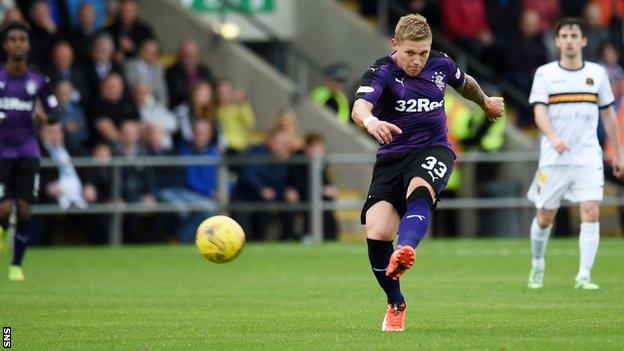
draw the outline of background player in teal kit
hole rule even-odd
[[[450,85],[463,96],[479,105],[485,112],[491,122],[502,115],[504,108],[503,98],[486,96],[474,78],[464,74],[454,61],[445,54],[431,50],[432,38],[431,30],[425,18],[417,13],[401,17],[396,27],[392,44],[394,51],[374,63],[363,76],[356,94],[352,117],[357,124],[365,127],[380,143],[368,197],[362,211],[362,222],[366,227],[369,257],[373,272],[387,296],[388,305],[382,327],[382,331],[404,331],[406,304],[401,292],[398,279],[416,260],[415,248],[426,232],[438,195],[445,187],[452,171],[455,156],[447,139],[446,117],[444,111],[444,96],[446,85]],[[397,250],[393,249],[393,241],[398,231]]]
[[[28,28],[20,23],[10,23],[2,31],[2,43],[8,59],[0,71],[0,224],[2,233],[7,231],[8,219],[14,202],[17,206],[17,223],[14,238],[13,260],[9,269],[9,280],[20,281],[25,279],[21,266],[31,231],[31,216],[30,205],[37,200],[39,181],[39,162],[40,154],[36,134],[34,119],[42,122],[47,120],[46,114],[35,107],[38,100],[47,112],[51,112],[57,105],[56,99],[52,93],[45,78],[28,67],[28,53],[30,49]]]

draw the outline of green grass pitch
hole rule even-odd
[[[11,327],[14,350],[430,350],[624,350],[624,240],[602,239],[593,277],[601,286],[600,291],[577,291],[572,288],[578,262],[577,240],[551,240],[547,254],[546,287],[538,292],[525,288],[529,265],[528,240],[425,240],[419,249],[417,264],[402,278],[402,287],[409,304],[407,325],[404,333],[386,334],[379,331],[385,308],[385,298],[370,271],[364,242],[311,245],[287,244],[249,244],[235,261],[221,265],[206,262],[192,246],[152,246],[113,248],[55,248],[33,249],[27,253],[25,270],[27,282],[10,284],[6,279],[7,255],[0,257],[2,276],[0,280],[0,324]]]

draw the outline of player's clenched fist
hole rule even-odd
[[[40,122],[46,122],[48,118],[46,113],[45,113],[42,111],[38,110],[33,113],[33,119],[34,119]]]
[[[570,149],[566,142],[562,139],[558,137],[552,137],[550,140],[553,147],[557,152],[557,153],[561,154]]]
[[[495,122],[497,118],[501,117],[504,111],[504,99],[501,97],[488,97],[485,101],[484,111],[485,111],[487,117],[490,122]]]
[[[616,152],[612,161],[613,174],[616,178],[620,179],[624,179],[624,156],[623,152],[620,150]]]
[[[375,119],[368,121],[366,121],[365,125],[368,132],[370,134],[378,140],[382,144],[389,144],[393,139],[393,134],[401,134],[402,130],[395,125],[391,123],[384,121],[379,120],[373,117]]]

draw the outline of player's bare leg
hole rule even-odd
[[[532,255],[532,265],[528,280],[527,286],[532,289],[539,289],[543,287],[543,279],[545,267],[545,261],[544,256],[547,244],[557,210],[555,209],[538,209],[535,217],[532,222],[530,232]]]
[[[400,290],[400,283],[386,276],[386,272],[389,261],[393,251],[393,241],[398,229],[400,218],[395,208],[388,201],[379,201],[369,208],[366,213],[366,229],[369,258],[373,272],[379,284],[385,292],[387,296],[387,307],[385,316],[382,325],[382,331],[404,331],[406,307],[405,300]]]
[[[12,200],[5,200],[0,202],[0,254],[1,254],[7,251],[7,245],[9,225],[9,218],[12,204]]]
[[[580,208],[581,222],[579,240],[580,259],[579,266],[579,270],[575,280],[575,288],[590,290],[595,290],[600,289],[598,285],[591,282],[590,276],[594,261],[597,253],[600,235],[599,216],[599,201],[587,201],[581,203]]]

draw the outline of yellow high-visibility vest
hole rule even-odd
[[[336,101],[338,110],[337,110],[336,114],[340,122],[345,124],[349,123],[350,117],[350,110],[349,101],[347,97],[343,92],[339,91],[333,91],[325,86],[319,86],[312,91],[311,95],[311,99],[316,102],[320,106],[325,106],[328,101],[333,98]]]

